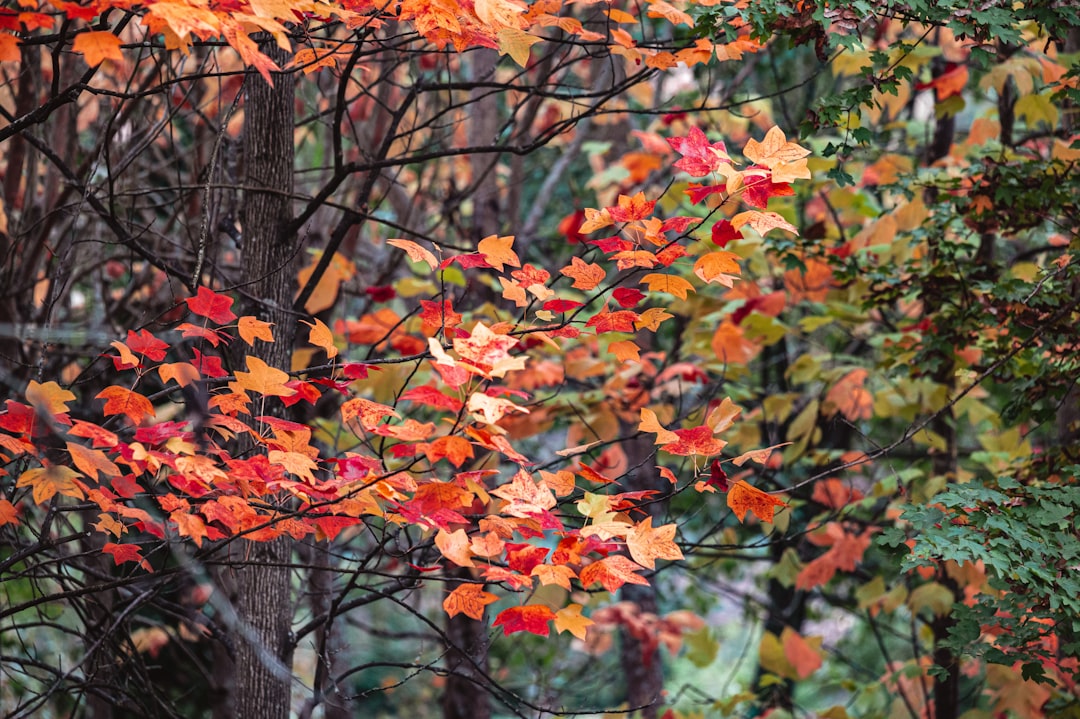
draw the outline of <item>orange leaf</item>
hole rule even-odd
[[[662,308],[650,308],[641,313],[639,317],[634,324],[635,328],[639,330],[644,329],[655,332],[663,322],[675,316],[667,312]]]
[[[846,419],[853,421],[868,419],[872,416],[873,398],[869,391],[864,386],[868,373],[866,369],[858,368],[848,373],[831,388],[826,396],[826,411],[830,416],[839,411]]]
[[[354,419],[359,418],[361,426],[368,431],[373,431],[382,419],[390,416],[400,418],[399,414],[392,408],[363,398],[354,398],[342,404],[341,413],[343,422],[348,423]]]
[[[739,481],[730,488],[727,499],[728,506],[733,510],[740,522],[744,521],[747,511],[751,512],[762,521],[772,522],[775,508],[788,506],[771,495],[750,485],[744,481]]]
[[[673,540],[678,526],[674,524],[663,525],[654,529],[652,525],[652,516],[635,525],[626,538],[627,547],[633,560],[649,569],[655,569],[655,559],[666,559],[674,561],[683,558],[683,553]]]
[[[587,588],[598,581],[608,592],[615,592],[626,583],[644,585],[648,585],[647,579],[635,573],[644,568],[622,555],[613,555],[596,561],[583,568],[580,572],[580,580],[583,587]]]
[[[611,343],[608,347],[608,352],[614,355],[619,362],[624,362],[632,360],[636,361],[640,361],[640,349],[636,343],[628,341],[620,341]]]
[[[451,533],[441,528],[435,537],[435,544],[445,558],[462,567],[475,567],[471,559],[472,553],[470,539],[464,529],[458,529]]]
[[[490,493],[508,501],[509,505],[503,508],[503,513],[512,516],[526,518],[534,514],[538,514],[555,506],[556,500],[550,489],[544,484],[537,484],[525,470],[519,470],[514,476],[511,482],[503,485]]]
[[[781,640],[784,654],[794,669],[798,679],[805,680],[822,666],[822,658],[820,653],[805,639],[790,627],[785,627],[781,635]]]
[[[8,33],[0,33],[0,62],[19,62],[21,59],[21,52],[18,47],[20,43],[16,37]]]
[[[578,604],[571,604],[555,613],[554,626],[559,633],[569,631],[572,635],[581,640],[585,640],[588,626],[593,625],[595,622],[581,614],[582,606]]]
[[[468,337],[456,337],[453,341],[453,347],[460,357],[472,363],[464,366],[470,371],[488,378],[501,378],[509,371],[524,369],[526,358],[523,356],[511,357],[507,351],[519,344],[516,338],[495,333],[481,322],[478,322]]]
[[[170,519],[176,524],[179,535],[190,537],[200,548],[203,538],[209,536],[205,522],[199,516],[187,513],[180,509],[177,509],[170,514]]]
[[[235,372],[236,382],[243,389],[265,396],[273,396],[286,397],[295,394],[296,390],[286,386],[290,378],[286,372],[269,366],[259,358],[249,355],[245,359],[249,372]]]
[[[194,381],[198,380],[201,376],[197,368],[189,362],[178,362],[158,365],[157,370],[163,383],[167,383],[172,379],[181,387],[185,387]]]
[[[405,251],[412,261],[417,262],[425,262],[432,271],[437,267],[438,261],[433,253],[412,241],[403,239],[388,239],[385,243]]]
[[[460,468],[465,461],[474,457],[474,451],[471,443],[463,437],[455,435],[439,437],[426,446],[424,452],[429,462],[434,463],[443,458],[447,459],[456,467]]]
[[[524,631],[546,637],[550,633],[548,622],[556,617],[550,608],[544,605],[527,605],[519,607],[511,607],[501,612],[493,622],[493,626],[502,626],[504,630],[504,635],[509,635],[517,632]]]
[[[762,236],[775,229],[782,229],[798,236],[797,229],[776,212],[764,212],[752,210],[736,214],[731,221],[733,227],[737,230],[743,226],[748,225]]]
[[[531,576],[538,577],[542,585],[557,585],[562,587],[567,590],[571,590],[570,580],[576,578],[577,574],[570,567],[563,565],[556,566],[543,564],[533,568],[531,572]]]
[[[67,467],[56,465],[49,465],[45,467],[30,469],[22,473],[16,483],[16,487],[32,486],[32,494],[35,503],[42,504],[48,501],[58,493],[62,495],[82,499],[84,495],[83,491],[74,481],[78,473]]]
[[[670,444],[679,440],[679,436],[673,432],[663,427],[659,421],[656,414],[651,410],[643,407],[640,411],[641,421],[638,426],[638,430],[657,434],[654,444]]]
[[[153,406],[146,397],[122,387],[111,386],[99,393],[96,398],[106,400],[104,411],[106,415],[122,414],[128,417],[133,424],[137,425],[146,417],[154,417],[155,413]]]
[[[444,599],[442,606],[449,616],[453,617],[460,613],[476,620],[482,620],[485,606],[498,601],[498,597],[484,590],[482,584],[469,583],[459,585]]]
[[[102,553],[112,555],[116,567],[127,562],[138,562],[142,568],[148,571],[152,571],[151,565],[142,557],[140,548],[136,545],[132,544],[119,544],[108,542],[102,548]]]
[[[675,275],[656,273],[652,273],[645,276],[640,280],[640,284],[647,284],[649,290],[667,293],[672,295],[681,299],[686,299],[688,292],[694,292],[693,285],[683,278]]]
[[[67,442],[67,448],[76,467],[84,474],[93,479],[98,479],[100,474],[113,477],[119,477],[122,473],[117,465],[107,458],[101,450],[88,448],[71,442]]]
[[[771,168],[780,163],[793,163],[809,155],[810,151],[794,143],[787,141],[785,133],[778,127],[774,126],[769,130],[761,143],[751,138],[745,145],[743,155],[754,163]]]
[[[594,289],[606,276],[606,271],[598,265],[584,262],[580,257],[573,257],[570,265],[561,268],[560,273],[575,280],[571,287],[586,291]]]
[[[749,451],[742,454],[731,461],[735,466],[740,467],[748,461],[753,461],[759,464],[765,464],[768,460],[773,450],[791,444],[790,441],[773,446]]]
[[[119,61],[123,60],[123,55],[121,51],[121,42],[118,37],[107,31],[92,31],[77,34],[73,43],[71,50],[84,54],[87,64],[92,67],[96,66],[107,59]]]
[[[746,339],[744,330],[726,318],[718,327],[711,341],[711,346],[718,359],[727,364],[737,364],[744,365],[750,362],[760,352],[760,347],[752,341]]]
[[[250,346],[254,346],[254,339],[260,339],[271,343],[275,341],[271,330],[273,323],[262,321],[252,316],[244,316],[238,319],[238,332],[243,340]]]
[[[741,274],[741,269],[737,261],[738,256],[733,253],[725,251],[715,251],[702,256],[695,263],[693,271],[701,280],[707,283],[717,283],[727,287],[733,287],[735,278]]]
[[[660,450],[679,456],[687,456],[694,455],[707,457],[721,453],[727,443],[714,437],[712,429],[706,425],[693,428],[674,430],[677,440],[661,446]]]
[[[313,324],[302,320],[301,322],[311,328],[309,333],[308,342],[314,346],[318,347],[326,352],[328,358],[332,359],[338,355],[338,349],[334,343],[333,335],[329,327],[316,317]]]
[[[504,264],[513,267],[520,267],[520,261],[516,253],[511,249],[514,241],[514,236],[503,236],[491,235],[481,240],[478,244],[478,250],[484,257],[488,264],[500,272],[504,270]]]
[[[0,499],[0,526],[3,526],[7,524],[18,524],[18,512],[14,505],[9,501],[5,499]]]

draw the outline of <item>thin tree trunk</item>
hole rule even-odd
[[[249,76],[246,83],[243,148],[245,179],[241,221],[242,233],[243,283],[250,296],[241,310],[274,324],[275,343],[258,343],[247,351],[273,367],[289,370],[297,320],[289,312],[295,288],[296,237],[282,235],[292,216],[291,200],[294,168],[294,104],[295,84],[293,75],[273,73],[273,87],[257,76]],[[236,571],[235,603],[241,627],[235,634],[236,653],[234,687],[237,719],[288,719],[290,711],[290,685],[292,660],[291,623],[293,612],[290,585],[291,538],[285,535],[267,543],[236,542],[233,556],[245,565]],[[289,57],[272,42],[263,42],[260,49],[282,67]],[[266,408],[267,413],[282,412],[277,402]]]

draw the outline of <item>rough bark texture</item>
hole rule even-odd
[[[290,366],[296,319],[288,310],[294,293],[295,273],[293,265],[298,251],[295,237],[282,236],[290,218],[294,167],[294,76],[274,73],[272,87],[255,74],[247,79],[245,101],[243,152],[245,166],[244,197],[241,220],[244,278],[249,295],[242,310],[274,324],[275,343],[258,343],[249,351],[271,366],[287,370]],[[235,709],[238,719],[287,719],[289,715],[292,648],[290,637],[292,610],[289,568],[292,541],[286,535],[268,543],[237,542],[233,554],[246,565],[235,572],[236,588],[235,601],[240,625],[234,635],[236,650],[235,675]],[[283,67],[289,58],[272,43],[263,43],[262,50]],[[280,405],[268,403],[267,412]]]
[[[664,683],[662,659],[658,647],[648,648],[626,628],[620,630],[620,657],[627,688],[627,702],[630,708],[642,707],[639,714],[644,719],[656,719],[662,706],[662,694]],[[660,478],[654,466],[653,446],[648,437],[643,435],[625,443],[630,472],[626,480],[626,490],[631,492],[653,490],[665,493],[670,490]],[[652,583],[648,585],[624,585],[620,591],[620,599],[636,603],[642,613],[658,614],[657,594]],[[654,520],[654,526],[659,526],[667,507],[667,500],[650,503],[647,508]],[[631,424],[623,424],[623,434],[636,432],[636,427]]]

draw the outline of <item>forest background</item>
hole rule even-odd
[[[427,0],[319,2],[315,0],[17,0],[0,9],[0,375],[0,706],[5,717],[570,716],[618,712],[650,717],[1079,717],[1080,413],[1077,137],[1080,16],[1071,2],[954,2]]]

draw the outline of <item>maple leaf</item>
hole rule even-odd
[[[100,392],[95,398],[100,399],[105,399],[104,414],[109,415],[121,414],[127,416],[134,426],[140,424],[144,418],[155,416],[154,408],[148,399],[142,395],[122,387],[112,386]]]
[[[185,512],[181,509],[177,509],[171,513],[169,518],[176,524],[179,535],[189,537],[195,542],[196,546],[201,547],[203,539],[209,536],[208,528],[202,518],[196,515]]]
[[[611,343],[608,347],[608,351],[616,357],[620,362],[635,361],[640,361],[640,347],[635,343],[631,341],[620,341]]]
[[[76,34],[72,47],[73,51],[83,54],[88,65],[94,67],[107,59],[117,61],[122,61],[121,41],[117,36],[108,31],[90,31]]]
[[[673,164],[693,177],[702,177],[716,171],[722,163],[731,163],[723,142],[709,143],[707,137],[697,126],[690,128],[688,135],[684,137],[676,137],[668,138],[668,142],[674,150],[684,157]]]
[[[513,267],[520,267],[520,260],[515,252],[511,249],[514,241],[514,236],[502,236],[492,235],[480,240],[477,249],[489,265],[500,272],[504,270],[504,264]]]
[[[508,55],[522,68],[526,68],[530,55],[532,45],[541,41],[541,37],[535,36],[515,27],[509,27],[498,30],[497,36],[499,55]]]
[[[746,224],[763,236],[773,229],[782,229],[798,236],[797,229],[776,212],[764,212],[752,210],[736,214],[730,222],[737,231]]]
[[[353,398],[342,404],[341,409],[342,421],[347,424],[352,420],[358,418],[362,427],[368,431],[374,430],[383,418],[388,417],[400,418],[399,414],[391,407],[363,398]]]
[[[137,333],[133,331],[129,330],[127,336],[127,345],[135,354],[141,354],[147,358],[154,361],[160,361],[165,358],[169,345],[146,330],[141,330]]]
[[[206,287],[200,286],[195,297],[186,298],[185,301],[191,312],[198,316],[204,317],[218,324],[226,324],[236,319],[236,315],[231,309],[234,299],[226,295],[219,294]]]
[[[84,491],[76,484],[75,479],[79,476],[77,472],[65,466],[49,464],[44,467],[29,469],[21,474],[16,483],[16,487],[24,487],[28,486],[32,488],[32,495],[35,503],[42,504],[50,500],[54,495],[59,494],[79,499],[84,499]]]
[[[239,318],[237,329],[240,336],[249,346],[254,346],[255,339],[260,339],[271,343],[275,342],[272,331],[273,323],[263,321],[251,316],[244,316]]]
[[[529,409],[518,405],[507,399],[492,397],[486,394],[477,392],[471,395],[466,408],[479,421],[491,425],[495,424],[507,414],[511,412],[529,413]]]
[[[519,470],[513,477],[511,482],[491,491],[492,495],[508,500],[509,504],[503,508],[503,513],[513,516],[526,518],[532,515],[541,513],[555,506],[556,498],[549,488],[543,483],[537,484],[525,470]]]
[[[571,590],[571,580],[578,577],[572,568],[564,565],[546,565],[542,564],[532,568],[529,576],[534,576],[539,578],[542,585],[555,585],[560,586],[567,590]]]
[[[596,624],[593,620],[581,614],[582,606],[578,604],[570,604],[556,612],[554,619],[554,626],[559,633],[568,631],[578,639],[584,641],[587,633],[587,627]]]
[[[655,559],[679,560],[683,558],[683,554],[678,546],[673,542],[677,527],[674,523],[652,528],[652,516],[636,524],[626,537],[627,548],[633,560],[644,567],[650,569],[655,569]]]
[[[451,462],[455,467],[461,467],[464,462],[474,457],[474,451],[471,443],[463,437],[455,435],[451,435],[438,438],[427,445],[423,450],[429,462],[434,463],[444,458]]]
[[[692,428],[675,430],[674,434],[678,437],[677,441],[663,445],[660,449],[670,454],[681,456],[697,455],[706,457],[718,454],[722,452],[727,443],[714,437],[712,429],[706,425]]]
[[[498,597],[484,590],[482,584],[476,583],[468,583],[457,586],[444,600],[442,605],[449,617],[453,617],[460,613],[478,621],[482,620],[485,606],[498,601]]]
[[[420,302],[422,309],[420,316],[423,326],[428,329],[435,330],[449,329],[458,326],[463,319],[462,315],[454,311],[451,300],[444,300],[440,302],[421,300]]]
[[[118,544],[107,541],[102,548],[102,553],[112,555],[116,567],[127,562],[137,562],[144,569],[149,572],[153,571],[151,565],[142,557],[140,546],[133,544]]]
[[[796,144],[787,141],[785,133],[778,127],[773,126],[760,143],[752,138],[746,144],[743,151],[743,155],[754,163],[771,168],[781,162],[792,163],[808,156],[810,152]]]
[[[864,385],[868,375],[867,369],[858,368],[848,373],[833,386],[826,395],[825,402],[827,416],[833,416],[838,410],[847,420],[854,421],[869,419],[873,412],[873,397]]]
[[[746,339],[744,330],[726,318],[718,327],[711,341],[711,346],[718,359],[727,364],[748,364],[760,351],[760,345]]]
[[[744,239],[742,235],[732,224],[729,220],[724,219],[715,223],[711,230],[711,238],[714,243],[722,248],[732,241]]]
[[[435,270],[439,263],[434,254],[413,241],[402,239],[387,239],[386,244],[396,247],[405,251],[412,261],[427,263],[431,271]]]
[[[512,337],[495,333],[481,322],[478,322],[468,337],[456,337],[453,341],[453,347],[460,357],[471,362],[470,368],[475,368],[476,372],[487,378],[501,378],[509,371],[524,369],[526,357],[511,357],[507,351],[518,344],[518,340]]]
[[[0,499],[0,526],[3,526],[7,524],[18,524],[18,511],[14,505],[7,499]]]
[[[655,413],[651,410],[643,407],[640,411],[640,422],[637,429],[640,431],[648,432],[657,434],[655,444],[671,444],[679,441],[680,437],[675,433],[663,427]]]
[[[438,409],[457,413],[464,405],[461,400],[447,395],[431,385],[423,385],[408,389],[400,395],[399,399],[411,401]]]
[[[635,321],[634,325],[636,330],[647,329],[650,331],[655,332],[663,322],[674,317],[663,308],[655,307],[647,310],[640,314],[639,319]]]
[[[745,516],[748,511],[753,513],[759,520],[772,523],[775,508],[788,506],[784,502],[765,492],[750,485],[744,481],[739,481],[730,487],[727,498],[727,503],[741,523],[744,521]]]
[[[606,276],[606,271],[598,265],[587,262],[576,256],[571,259],[571,264],[562,268],[559,272],[563,275],[574,279],[573,288],[588,291],[594,289]]]
[[[31,379],[24,394],[27,402],[36,410],[49,416],[67,415],[68,409],[65,403],[76,400],[75,394],[62,388],[54,380],[40,384]]]
[[[470,545],[470,539],[464,529],[458,529],[453,532],[449,532],[441,528],[435,537],[435,544],[444,557],[462,567],[475,567],[471,559],[472,553]]]
[[[550,634],[549,622],[555,618],[555,613],[545,605],[527,605],[505,609],[499,613],[492,626],[503,626],[504,636],[523,631],[546,637]]]
[[[643,577],[637,574],[643,567],[621,555],[613,555],[589,564],[580,571],[579,575],[582,586],[586,589],[598,581],[608,592],[614,592],[627,583],[633,584],[648,585],[648,581]]]
[[[613,291],[612,296],[620,306],[627,309],[633,307],[645,298],[645,295],[639,290],[632,288],[619,287]]]
[[[75,443],[67,442],[66,446],[74,464],[81,472],[92,479],[99,479],[99,474],[111,477],[119,477],[122,473],[118,466],[113,462],[100,449],[90,449]]]
[[[619,195],[616,206],[606,208],[611,218],[616,222],[628,222],[645,219],[650,216],[657,202],[646,200],[644,193],[640,192],[633,196]]]
[[[632,333],[634,329],[634,324],[639,318],[638,314],[629,310],[618,310],[614,312],[608,311],[605,307],[605,310],[596,314],[586,322],[586,326],[595,328],[597,335],[609,332],[623,332]]]
[[[781,642],[785,656],[794,670],[796,678],[800,680],[805,680],[822,666],[823,661],[820,653],[804,638],[790,627],[785,627],[781,635]],[[819,646],[821,638],[817,637]]]
[[[292,395],[296,392],[285,384],[291,379],[286,372],[270,366],[262,360],[247,354],[245,361],[249,371],[245,372],[236,371],[236,384],[243,389],[264,396],[276,396],[283,397]]]
[[[766,208],[771,197],[782,196],[794,196],[794,191],[788,183],[776,181],[767,170],[751,168],[744,173],[744,182],[742,190],[742,198],[747,204],[760,209]]]
[[[693,285],[685,279],[675,275],[655,273],[651,273],[643,277],[639,282],[643,284],[647,284],[650,291],[662,292],[673,295],[681,299],[686,299],[688,292],[694,292]]]
[[[302,320],[300,321],[311,328],[309,333],[308,342],[314,346],[324,350],[328,358],[332,359],[338,355],[338,349],[334,343],[333,334],[328,326],[316,317],[313,324]]]

